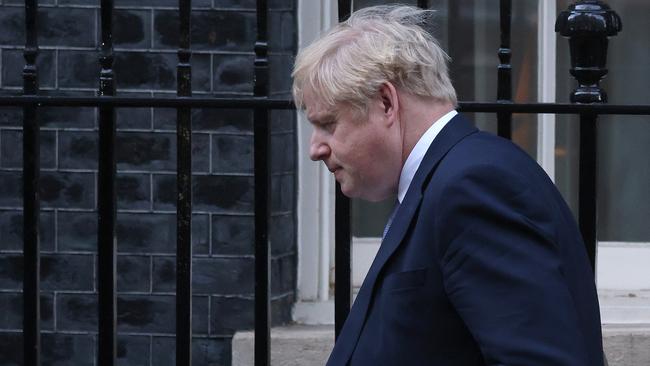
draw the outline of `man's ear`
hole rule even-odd
[[[390,82],[386,82],[379,88],[379,95],[382,105],[382,111],[387,120],[390,124],[395,123],[398,119],[399,107],[399,103],[398,92],[394,85]]]

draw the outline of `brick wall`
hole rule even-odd
[[[174,365],[175,299],[175,170],[176,166],[175,109],[125,108],[117,110],[118,208],[118,356],[120,365]],[[253,326],[253,151],[251,111],[197,109],[193,111],[193,294],[193,355],[196,365],[230,365],[230,338],[235,330]],[[41,278],[43,364],[70,365],[93,365],[96,353],[97,301],[95,273],[97,265],[97,111],[93,108],[43,108],[38,111],[41,125]],[[115,71],[119,96],[175,96],[178,31],[177,0],[115,0]],[[192,32],[193,95],[225,96],[252,95],[255,30],[255,2],[251,0],[193,0]],[[0,108],[0,365],[22,364],[22,131],[22,110],[14,108]],[[42,94],[94,95],[98,86],[100,26],[98,0],[40,0],[38,73]],[[276,324],[290,321],[290,307],[295,298],[296,254],[295,231],[295,116],[291,111],[272,111],[272,218],[271,222],[273,319]],[[296,45],[295,0],[270,0],[270,38],[271,90],[274,96],[289,97],[290,69]],[[0,93],[12,95],[21,93],[24,37],[24,2],[20,0],[0,0]]]

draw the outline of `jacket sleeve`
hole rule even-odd
[[[557,242],[555,225],[562,224],[554,216],[554,203],[547,200],[522,174],[493,166],[474,166],[455,177],[442,192],[436,223],[440,233],[438,253],[444,279],[444,286],[450,300],[477,342],[488,365],[563,366],[587,366],[589,357],[579,326],[576,307],[563,272],[563,264]]]

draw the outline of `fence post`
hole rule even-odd
[[[40,154],[40,131],[37,116],[37,105],[23,107],[23,114],[24,121],[23,130],[23,226],[24,244],[23,248],[24,262],[23,297],[23,326],[24,348],[24,364],[30,366],[40,365],[40,353],[41,349],[40,332],[40,282],[39,275],[40,271],[39,216],[40,207],[39,194]],[[37,13],[38,5],[36,0],[26,0],[25,8],[26,43],[24,53],[26,63],[23,72],[23,95],[37,95],[39,87],[36,60],[38,52],[37,37]]]
[[[116,298],[116,242],[115,238],[116,216],[116,154],[115,149],[116,127],[115,111],[113,106],[100,106],[99,111],[99,148],[98,171],[98,259],[97,278],[98,300],[98,341],[97,366],[115,366],[117,353],[116,336],[117,305]],[[101,0],[101,43],[99,91],[100,96],[115,96],[115,87],[113,65],[114,56],[113,49],[113,0]]]
[[[599,85],[600,81],[608,72],[606,64],[608,37],[616,35],[622,29],[621,18],[603,2],[595,0],[583,0],[570,5],[568,10],[561,12],[557,19],[555,30],[565,37],[569,38],[571,61],[570,73],[577,79],[578,85],[570,97],[571,103],[607,103],[607,94]],[[595,271],[595,264],[597,244],[597,191],[596,187],[597,147],[597,113],[581,113],[580,118],[579,193],[579,207],[578,216],[580,228],[592,267]]]
[[[191,366],[192,360],[192,221],[192,163],[191,148],[192,142],[191,109],[187,107],[177,108],[177,234],[177,250],[176,307],[176,366]],[[179,43],[177,73],[177,97],[191,97],[192,93],[191,76],[191,51],[190,46],[191,0],[179,0]]]
[[[352,298],[351,273],[352,269],[351,264],[352,257],[351,236],[351,220],[350,199],[343,194],[339,183],[337,181],[335,191],[335,282],[336,280],[334,297],[335,305],[335,338],[337,339],[349,314]],[[352,10],[352,2],[349,0],[338,0],[338,20],[341,22],[349,18]]]
[[[512,73],[511,56],[512,52],[510,47],[511,39],[511,21],[512,5],[511,0],[500,0],[499,8],[500,10],[500,46],[498,52],[499,63],[498,68],[497,101],[505,103],[512,103]],[[512,113],[506,112],[501,112],[496,114],[498,121],[497,132],[499,136],[509,139],[512,139]]]
[[[270,353],[271,302],[270,277],[270,257],[269,222],[271,210],[270,192],[271,182],[270,139],[269,112],[267,108],[255,107],[254,112],[254,161],[255,243],[255,317],[254,366],[267,366],[271,364]],[[254,96],[259,99],[268,99],[269,92],[268,29],[268,5],[266,0],[257,0],[256,4],[257,36],[254,49],[255,53],[254,68]]]

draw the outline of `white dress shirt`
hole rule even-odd
[[[459,113],[455,110],[452,110],[443,116],[431,125],[427,131],[423,134],[414,147],[403,166],[399,180],[398,191],[398,200],[401,204],[407,192],[413,178],[423,159],[423,158],[429,147],[439,133],[453,117]]]

